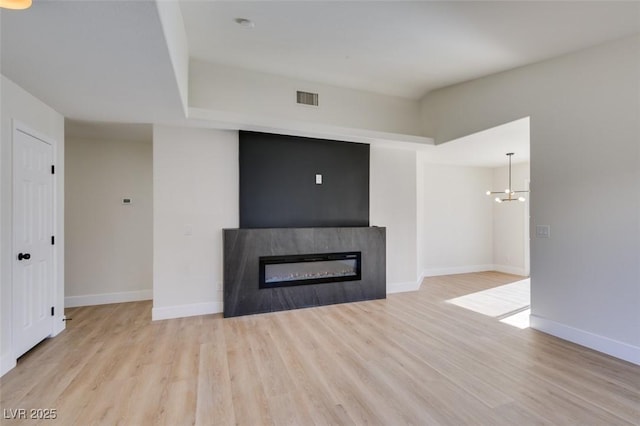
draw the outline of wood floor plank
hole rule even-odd
[[[302,398],[303,402],[311,414],[314,423],[320,425],[350,425],[355,424],[340,403],[336,391],[318,366],[314,365],[312,360],[303,355],[303,349],[299,339],[294,334],[282,319],[281,315],[274,314],[263,316],[269,327],[268,333],[286,365],[291,377],[295,377],[295,392]]]
[[[309,311],[305,310],[298,315],[294,312],[286,312],[278,317],[285,317],[286,324],[280,323],[280,327],[285,327],[291,334],[290,340],[299,342],[302,355],[306,362],[306,375],[320,374],[326,388],[330,389],[330,394],[334,404],[344,408],[352,421],[358,424],[381,424],[382,420],[375,415],[376,408],[362,397],[362,392],[345,374],[346,372],[337,358],[333,346],[326,346],[317,340],[306,323],[308,321]]]
[[[220,314],[152,322],[150,301],[68,309],[65,314],[73,319],[57,338],[46,340],[19,359],[17,367],[0,379],[0,409],[56,408],[57,420],[1,420],[6,425],[250,425],[358,425],[362,424],[477,425],[640,425],[640,367],[530,329],[514,328],[493,318],[446,302],[451,299],[516,281],[522,277],[494,272],[425,278],[420,291],[390,295],[387,299],[225,319]]]
[[[236,423],[232,398],[226,347],[222,320],[207,324],[207,332],[202,334],[208,334],[212,340],[202,344],[200,348],[196,412],[196,425],[231,425]]]
[[[225,328],[225,340],[227,344],[227,356],[230,375],[230,382],[233,404],[237,423],[245,425],[269,425],[273,424],[268,407],[267,398],[264,392],[264,387],[262,383],[254,361],[250,341],[252,337],[247,329],[248,318],[235,318],[228,321],[229,326]]]

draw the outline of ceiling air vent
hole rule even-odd
[[[317,93],[313,93],[301,91],[297,91],[297,103],[305,105],[318,106],[318,95]]]

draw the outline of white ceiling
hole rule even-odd
[[[530,158],[530,119],[526,117],[445,143],[432,146],[427,146],[421,150],[424,160],[430,163],[480,167],[499,167],[508,165],[506,153],[513,152],[512,164],[528,162]]]
[[[284,2],[206,1],[181,1],[191,55],[213,62],[353,88],[417,98],[429,90],[603,42],[640,31],[640,2],[426,2],[312,1]],[[175,122],[185,118],[155,0],[118,1],[79,1],[37,0],[30,9],[23,11],[2,10],[0,14],[1,73],[68,118],[85,121],[146,123]],[[233,22],[238,16],[255,20],[255,29],[246,29]]]
[[[138,122],[153,122],[184,116],[155,1],[58,1],[36,0],[28,10],[15,11],[3,9],[0,14],[1,42],[1,70],[4,75],[67,117],[84,120]]]
[[[494,2],[466,1],[356,1],[292,2],[270,1],[182,1],[181,5],[191,56],[202,60],[318,82],[417,99],[434,89],[532,63],[635,33],[640,31],[640,2],[586,1],[500,1]],[[234,23],[235,18],[246,18],[254,20],[255,28],[248,29]]]

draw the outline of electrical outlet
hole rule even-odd
[[[550,225],[536,225],[535,230],[535,234],[537,238],[550,238]]]

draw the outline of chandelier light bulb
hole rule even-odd
[[[508,194],[512,191],[508,188],[503,191],[507,194]]]
[[[497,203],[502,203],[502,199],[499,198],[501,197],[496,197],[495,200]]]
[[[32,4],[32,0],[0,0],[0,8],[4,8],[8,9],[19,10],[28,9]]]
[[[519,196],[518,201],[523,202],[525,201],[525,198],[524,197],[520,197]]]
[[[491,195],[491,191],[489,189],[487,192],[486,190],[486,195]]]

